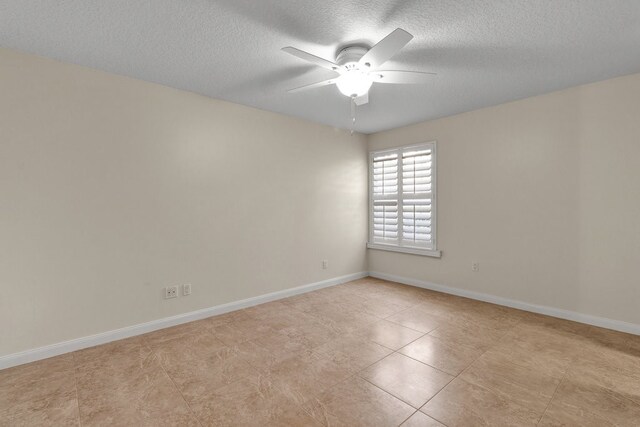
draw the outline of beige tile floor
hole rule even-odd
[[[349,283],[22,366],[0,371],[0,426],[57,425],[176,426],[323,426],[517,426],[521,425],[640,426],[640,337],[634,336],[369,278]]]

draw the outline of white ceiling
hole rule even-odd
[[[339,0],[0,0],[0,45],[6,47],[158,83],[272,111],[300,117],[346,129],[350,127],[350,103],[333,85],[304,93],[287,94],[286,89],[331,77],[332,72],[314,67],[280,51],[281,46],[294,46],[332,60],[340,47],[353,42],[373,44],[399,26],[416,36],[385,68],[438,72],[432,84],[421,86],[373,85],[368,106],[358,107],[356,129],[366,134],[616,76],[640,72],[640,0],[497,0],[491,1]]]

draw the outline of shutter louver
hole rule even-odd
[[[396,241],[398,237],[398,205],[396,201],[384,201],[380,202],[374,202],[374,210],[373,214],[374,228],[373,233],[376,240],[391,240]]]
[[[403,216],[402,223],[403,241],[410,246],[417,245],[422,245],[429,246],[432,240],[431,205],[431,199],[416,199],[414,200],[405,200],[403,203]]]
[[[396,194],[398,190],[398,163],[397,154],[391,154],[393,155],[380,156],[373,159],[373,189],[374,195],[381,195]]]
[[[413,194],[431,192],[431,168],[432,164],[431,160],[431,150],[421,150],[408,152],[403,154],[402,164],[403,194]]]

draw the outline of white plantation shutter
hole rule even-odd
[[[402,230],[401,243],[405,246],[425,247],[433,250],[432,215],[432,203],[433,199],[432,186],[432,176],[434,151],[432,146],[421,146],[402,150]]]
[[[401,247],[435,250],[435,143],[419,145],[372,153],[371,158],[371,193],[370,242]]]
[[[398,171],[399,161],[397,153],[384,154],[373,157],[372,172],[372,185],[374,197],[373,206],[373,238],[377,241],[392,243],[398,240],[399,231],[398,202]]]

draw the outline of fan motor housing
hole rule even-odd
[[[347,46],[340,51],[337,55],[336,59],[336,63],[347,68],[347,70],[358,67],[358,61],[367,53],[369,49],[361,46]]]

